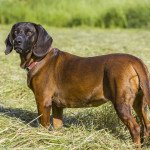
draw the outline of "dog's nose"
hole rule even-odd
[[[15,41],[17,45],[21,45],[22,43],[22,38],[23,37],[19,36],[15,39]]]

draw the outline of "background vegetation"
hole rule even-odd
[[[116,27],[125,28],[150,28],[150,0],[0,0],[0,24],[10,24],[21,21],[30,21],[48,25],[52,26],[63,27],[86,26],[106,28],[112,28]]]

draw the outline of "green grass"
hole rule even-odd
[[[10,55],[6,56],[4,54],[5,47],[4,42],[6,36],[9,32],[11,26],[2,26],[1,24],[0,29],[1,34],[0,39],[0,115],[0,149],[29,149],[72,150],[87,150],[85,149],[93,150],[97,149],[102,150],[123,150],[128,149],[133,150],[134,148],[130,135],[128,131],[118,118],[110,102],[106,104],[96,108],[68,109],[64,109],[64,126],[61,130],[55,131],[49,131],[39,126],[37,128],[37,110],[33,94],[26,85],[26,72],[19,67],[20,60],[17,54],[13,51]],[[150,31],[146,30],[101,30],[97,28],[92,29],[90,28],[75,28],[71,29],[63,28],[50,28],[46,26],[45,27],[54,40],[53,46],[65,51],[82,56],[92,56],[111,53],[130,53],[142,59],[150,70],[150,41],[149,43],[150,35]],[[144,149],[150,149],[150,147],[144,146]]]
[[[113,28],[117,27],[122,28],[150,28],[150,1],[148,0],[106,0],[67,0],[28,0],[0,0],[0,24],[11,24],[20,21],[31,21],[52,26],[63,27],[86,26],[92,26],[104,28]]]

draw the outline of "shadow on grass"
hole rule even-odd
[[[104,111],[101,112],[102,108],[99,112],[98,110],[94,111],[85,110],[84,112],[79,112],[76,114],[72,116],[73,115],[64,115],[64,120],[63,118],[64,123],[64,127],[69,129],[72,126],[78,127],[82,127],[87,130],[90,131],[97,130],[101,130],[105,129],[115,137],[116,137],[123,141],[130,140],[129,137],[129,133],[123,131],[124,127],[125,127],[120,121],[112,108],[107,108],[107,110],[104,106]],[[38,127],[37,114],[37,113],[31,111],[25,110],[18,108],[9,108],[1,107],[1,104],[0,107],[0,113],[1,113],[7,116],[19,119],[25,124],[29,124],[32,127]],[[150,142],[149,142],[143,146],[146,148],[150,146]],[[51,122],[52,120],[52,115],[50,118]]]
[[[20,119],[24,124],[29,124],[33,127],[37,127],[38,125],[37,119],[34,118],[37,118],[37,113],[32,112],[27,110],[25,110],[18,108],[6,108],[2,106],[0,106],[0,113],[1,113],[7,116]]]
[[[113,135],[121,140],[125,140],[129,139],[130,136],[128,132],[126,132],[127,128],[125,130],[125,125],[123,125],[118,117],[115,112],[112,106],[110,107],[109,108],[106,104],[103,108],[103,106],[95,108],[87,109],[82,110],[82,111],[72,115],[73,114],[67,114],[63,116],[64,127],[69,129],[71,127],[80,127],[88,131],[98,130],[102,130],[104,129]],[[35,112],[30,111],[19,108],[7,108],[0,105],[0,114],[2,114],[6,116],[14,118],[19,119],[25,124],[29,124],[32,127],[38,127],[39,123],[38,122],[38,114]],[[50,116],[50,119],[52,123],[52,116]]]
[[[113,109],[109,110],[110,109],[106,110],[106,114],[105,112],[98,111],[92,112],[85,111],[84,113],[85,113],[84,115],[82,111],[80,114],[80,112],[74,116],[70,116],[64,117],[64,126],[68,128],[72,126],[80,127],[84,127],[85,129],[89,131],[96,130],[96,131],[100,130],[104,130],[104,129],[115,136],[122,140],[127,140],[125,139],[129,138],[129,133],[125,131],[129,131],[128,130],[125,126],[120,120]],[[110,111],[113,110],[112,112]]]
[[[113,111],[108,108],[108,111],[105,107],[104,110],[105,111],[94,111],[86,110],[83,112],[78,112],[77,114],[73,115],[64,115],[64,120],[63,118],[65,128],[68,128],[72,126],[79,127],[83,127],[87,130],[90,131],[94,129],[94,130],[98,130],[105,129],[113,134],[123,140],[126,140],[126,136],[123,131],[120,132],[121,125],[122,125],[119,120],[114,111]],[[18,108],[9,108],[1,107],[0,105],[0,113],[1,113],[7,116],[20,119],[24,124],[28,124],[33,127],[38,127],[38,121],[37,117],[38,117],[37,113],[31,111],[25,110]],[[50,118],[51,122],[52,120],[52,115]]]

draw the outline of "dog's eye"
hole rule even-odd
[[[31,36],[32,34],[31,30],[30,32],[29,30],[27,33],[27,36]]]
[[[16,29],[14,32],[15,36],[18,32]]]

